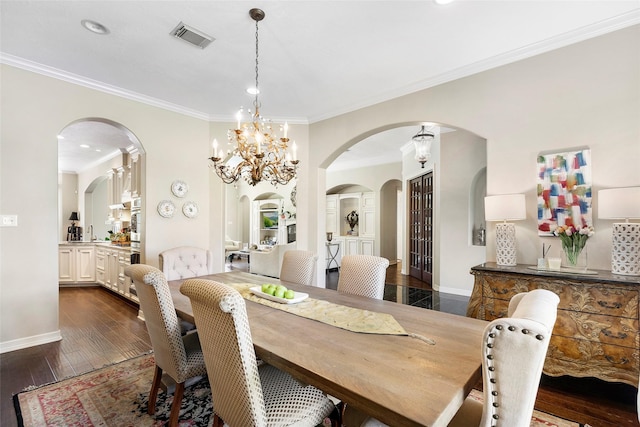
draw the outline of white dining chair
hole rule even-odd
[[[342,259],[337,288],[338,291],[378,299],[383,299],[384,295],[384,288],[386,277],[386,270],[389,265],[389,260],[385,258],[368,255],[345,255]]]
[[[448,427],[490,427],[494,426],[529,427],[532,416],[541,375],[553,328],[556,320],[559,297],[549,290],[536,289],[529,292],[515,295],[510,301],[508,309],[508,317],[494,320],[487,325],[484,331],[481,350],[483,385],[483,400],[479,401],[468,396]],[[360,426],[365,427],[376,427],[385,425],[376,420],[368,417]]]
[[[179,320],[177,316],[168,284],[164,274],[154,267],[142,264],[135,264],[125,268],[125,275],[130,277],[136,288],[141,308],[145,314],[145,321],[154,353],[155,365],[154,376],[149,397],[148,410],[149,415],[154,415],[158,391],[160,387],[163,372],[170,376],[176,383],[175,391],[169,419],[169,426],[173,427],[178,425],[179,414],[186,380],[192,378],[206,375],[206,370],[204,358],[197,331],[183,336]]]
[[[176,280],[201,276],[213,273],[213,258],[210,250],[202,248],[189,246],[181,246],[165,250],[159,253],[159,267],[165,275],[168,280]]]
[[[231,426],[316,426],[323,423],[326,417],[332,417],[332,427],[340,426],[339,414],[331,400],[320,390],[310,385],[303,385],[286,373],[264,363],[258,366],[244,300],[237,290],[223,284],[205,279],[187,279],[179,290],[190,299],[196,324],[202,339],[202,345],[211,387],[211,393],[214,404],[214,427]]]
[[[299,250],[291,250],[284,253],[280,276],[280,280],[305,285],[312,285],[318,256],[314,252]]]

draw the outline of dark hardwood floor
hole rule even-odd
[[[18,426],[12,402],[12,395],[31,385],[41,385],[86,372],[111,364],[119,362],[150,351],[151,345],[144,322],[137,318],[138,308],[105,289],[98,287],[69,287],[60,289],[59,308],[60,306],[59,325],[63,340],[56,342],[1,354],[0,359],[0,410],[1,414],[0,425],[4,427]]]
[[[63,337],[62,341],[7,353],[0,354],[0,426],[13,427],[17,424],[12,402],[12,395],[31,385],[40,385],[85,372],[127,359],[152,350],[144,323],[137,318],[137,307],[99,287],[86,288],[64,288],[60,290],[60,329]],[[594,379],[579,379],[568,377],[554,378],[543,376],[536,404],[537,409],[595,427],[612,427],[639,426],[636,413],[636,388],[624,384],[608,383]],[[405,295],[408,303],[428,308],[460,314],[461,307],[466,307],[466,300],[459,296],[443,294],[407,281],[411,279],[401,275],[398,266],[389,266],[387,277],[390,299]],[[335,287],[337,283],[337,272],[328,274],[328,287]],[[246,263],[234,261],[233,269],[246,269]]]

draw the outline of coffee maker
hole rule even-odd
[[[73,223],[68,228],[67,241],[82,241],[82,227],[76,226],[75,221],[79,221],[78,213],[73,211],[69,219]]]

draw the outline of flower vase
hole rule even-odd
[[[573,270],[583,272],[587,270],[588,253],[586,244],[581,248],[571,247],[567,247],[563,246],[562,263],[562,267]]]

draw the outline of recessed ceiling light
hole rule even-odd
[[[80,144],[80,147],[83,148],[90,148],[89,145],[85,144]]]
[[[111,32],[105,26],[97,22],[90,20],[86,20],[86,19],[81,21],[81,25],[88,30],[92,32],[97,34],[104,35],[108,34]]]
[[[101,152],[101,150],[99,149],[94,150],[97,152]]]
[[[455,0],[433,0],[434,2],[435,3],[439,5],[445,5],[453,2]]]
[[[57,135],[57,139],[65,139],[64,136],[60,135]]]
[[[251,87],[246,89],[247,93],[252,94],[250,95],[255,95],[260,93],[259,89],[258,89],[254,87]]]

